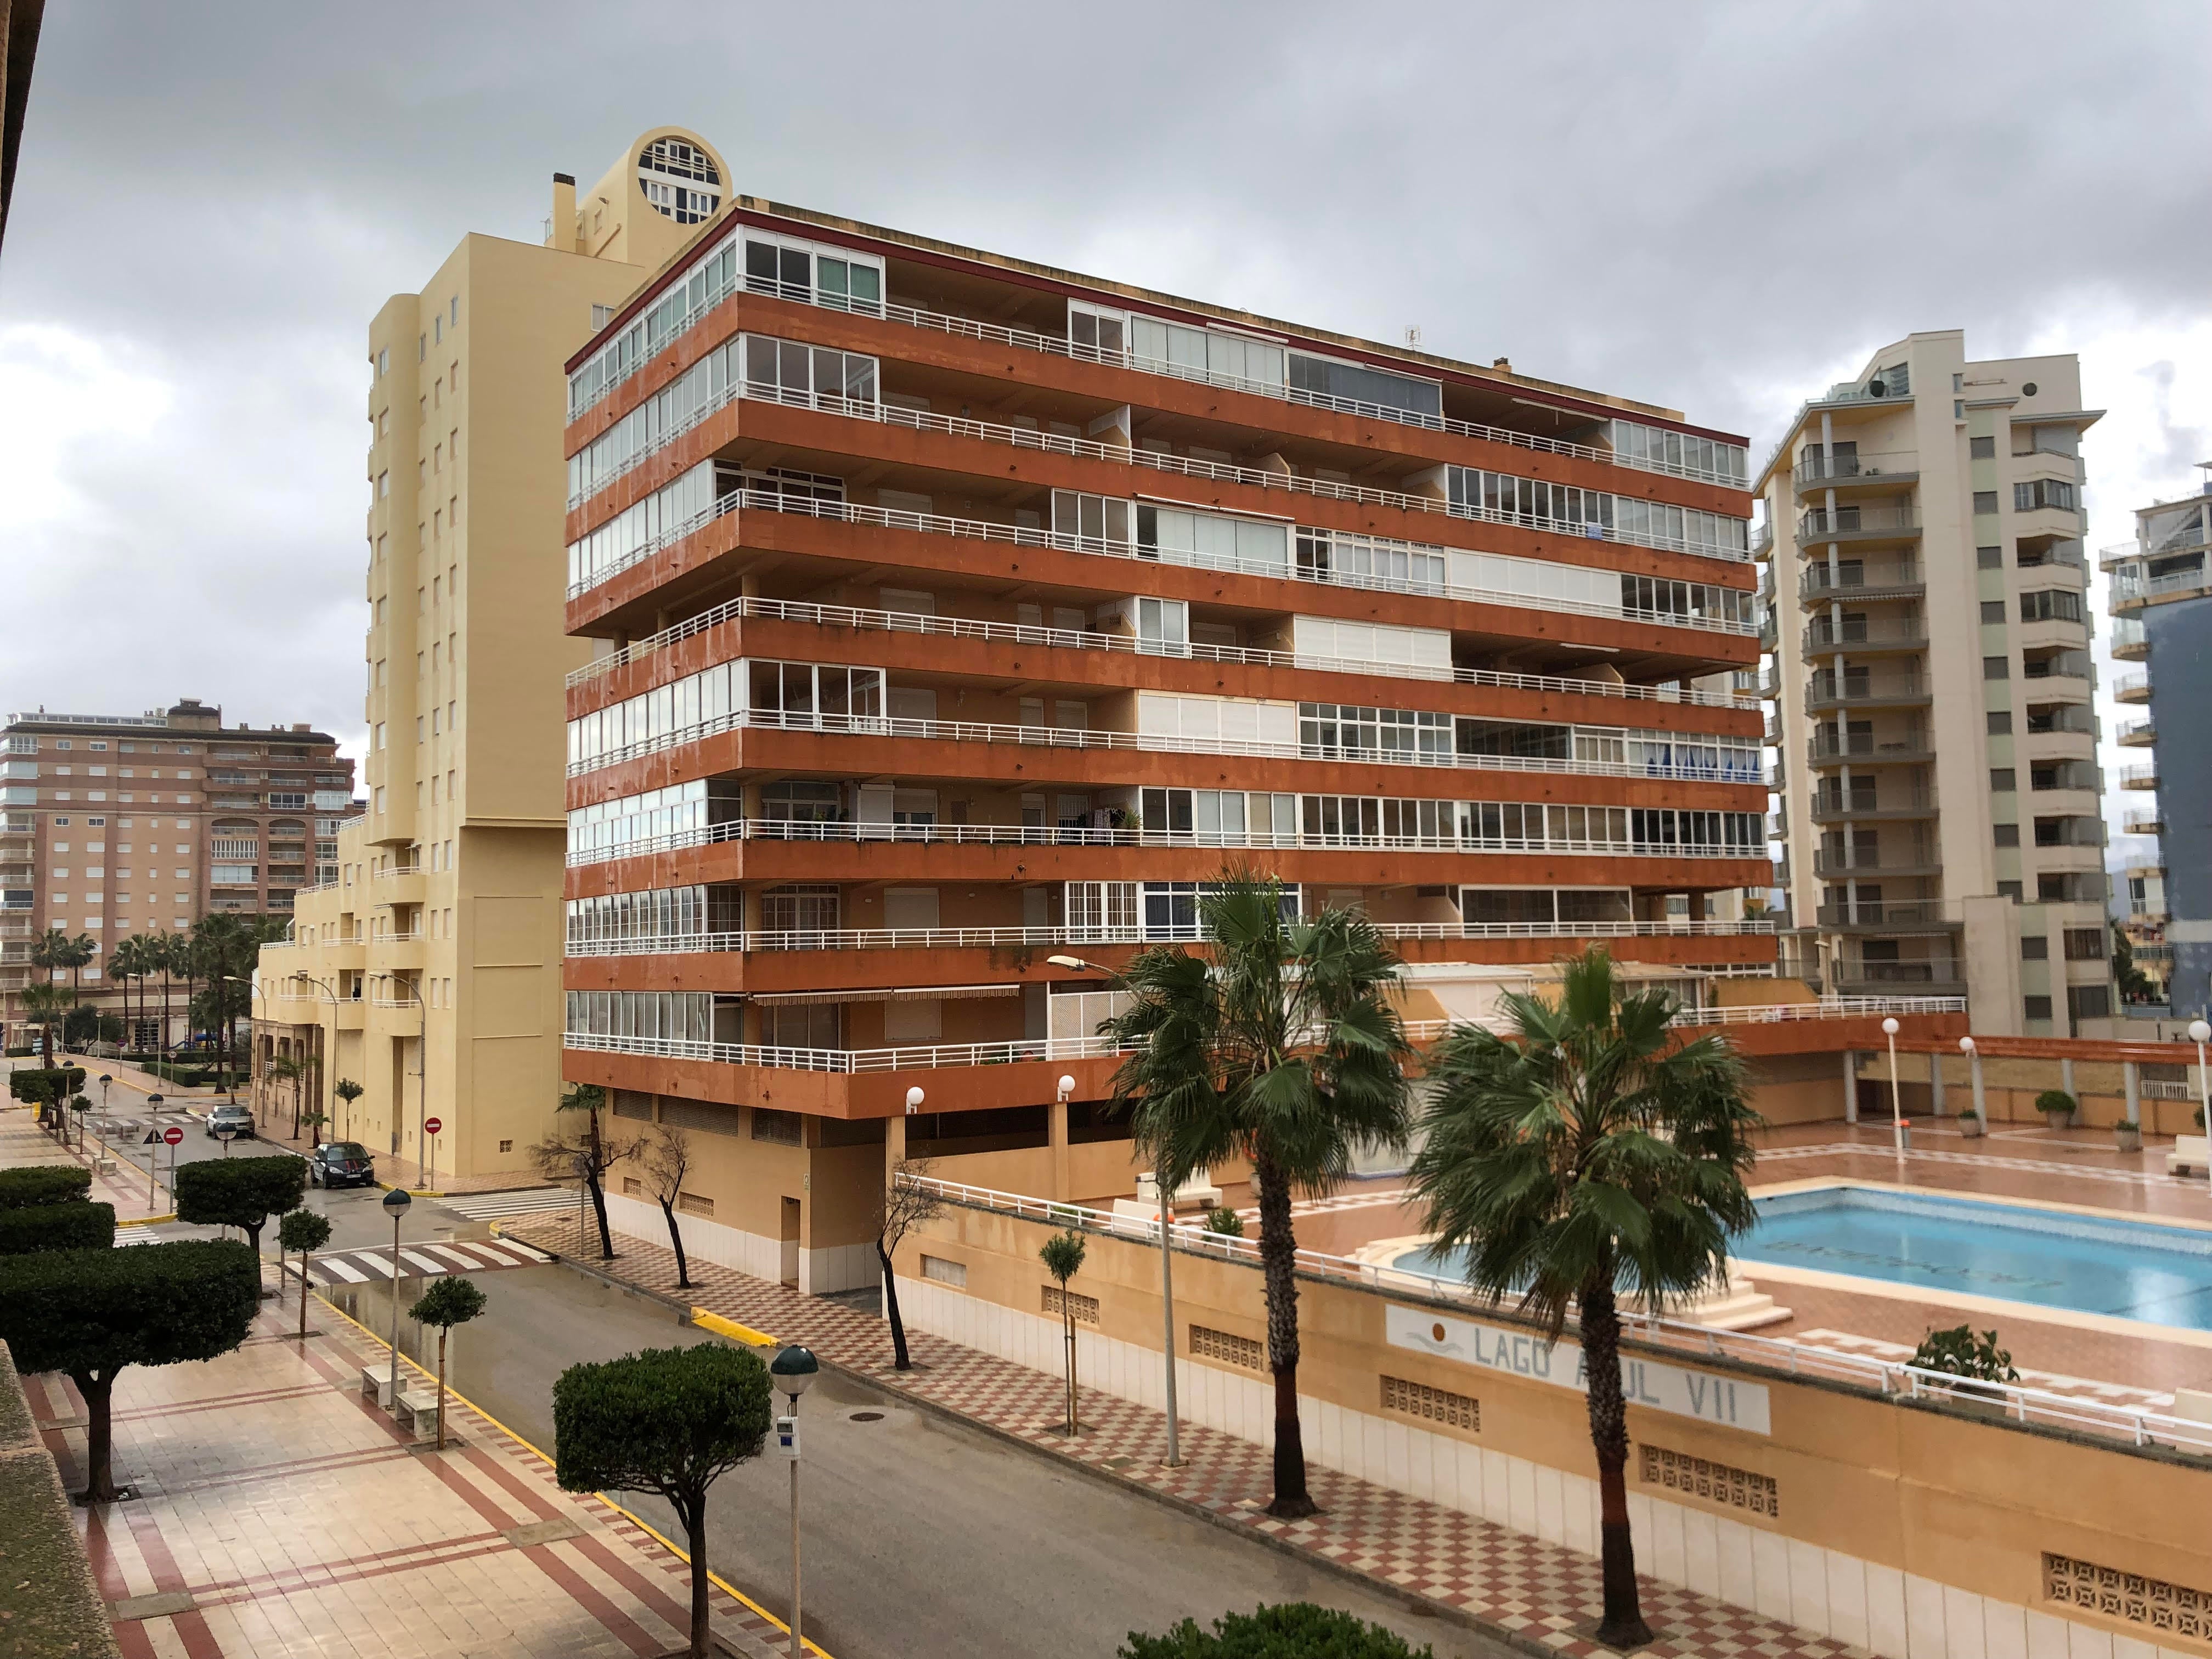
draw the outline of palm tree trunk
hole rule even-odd
[[[1267,1312],[1269,1362],[1275,1389],[1273,1468],[1274,1498],[1266,1512],[1279,1518],[1303,1518],[1318,1512],[1308,1490],[1297,1384],[1299,1349],[1295,1274],[1296,1243],[1292,1228],[1290,1185],[1286,1174],[1271,1159],[1262,1155],[1254,1160],[1254,1182],[1259,1200],[1261,1230],[1258,1249],[1261,1261]]]
[[[1609,1274],[1587,1281],[1579,1293],[1580,1330],[1589,1375],[1587,1406],[1601,1487],[1603,1612],[1597,1635],[1601,1643],[1616,1649],[1629,1649],[1651,1641],[1651,1632],[1641,1616],[1625,1480],[1628,1442],[1619,1352],[1620,1322]]]

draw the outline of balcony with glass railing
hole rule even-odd
[[[1838,788],[1831,780],[1815,789],[1811,804],[1811,816],[1815,823],[1850,821],[1911,820],[1935,817],[1940,811],[1936,790],[1924,786],[1886,789],[1853,789],[1848,793]]]
[[[1915,509],[1908,505],[1851,505],[1808,510],[1800,516],[1796,527],[1796,538],[1801,545],[1816,542],[1917,538],[1921,529]]]
[[[2149,762],[2129,765],[2119,769],[2117,778],[2122,789],[2141,791],[2156,790],[2159,782],[2156,762]]]
[[[2115,570],[2111,576],[2110,605],[2115,612],[2212,592],[2212,573],[2202,555],[2191,566],[2152,575],[2136,568],[2124,568]]]
[[[2159,836],[2164,833],[2163,819],[2154,812],[2150,814],[2134,813],[2128,816],[2123,821],[2123,833],[2132,836]]]
[[[1964,989],[1965,978],[1962,962],[1949,957],[1907,957],[1876,960],[1846,956],[1830,958],[1830,981],[1843,994],[1876,994],[1913,988],[1932,993],[1944,993]]]
[[[2138,617],[2116,617],[2112,621],[2109,635],[2111,650],[2115,659],[2131,661],[2146,660],[2150,653],[2146,629]]]
[[[1846,616],[1839,624],[1832,617],[1817,617],[1802,633],[1802,648],[1807,655],[1841,653],[1879,654],[1915,651],[1925,647],[1928,641],[1926,625],[1919,617],[1873,618]]]
[[[1899,487],[1916,483],[1921,465],[1916,451],[1862,454],[1856,453],[1825,455],[1809,452],[1792,468],[1792,482],[1799,492],[1869,486]]]
[[[1845,708],[1858,708],[1914,706],[1932,701],[1932,686],[1916,673],[1883,674],[1850,672],[1840,675],[1826,670],[1814,672],[1807,683],[1806,706],[1808,712]]]
[[[2137,671],[2116,676],[2112,683],[2112,693],[2116,701],[2128,704],[2144,704],[2149,702],[2151,693],[2150,677],[2148,671]]]
[[[1847,601],[1917,598],[1924,592],[1924,577],[1916,560],[1884,560],[1870,563],[1856,559],[1839,562],[1832,569],[1825,560],[1808,564],[1801,573],[1798,589],[1801,602],[1827,604],[1832,599]]]
[[[1808,763],[1816,769],[1840,766],[1922,764],[1933,759],[1932,743],[1924,732],[1912,728],[1887,732],[1852,733],[1840,738],[1831,727],[1824,727],[1808,744]]]
[[[2116,730],[2115,741],[2120,747],[2150,747],[2156,742],[2154,722],[2149,717],[2121,724]]]
[[[1865,930],[1899,931],[1911,929],[1946,930],[1964,926],[1962,922],[1947,915],[1943,901],[1934,899],[1881,900],[1863,898],[1854,902],[1840,899],[1818,907],[1817,921],[1820,927],[1839,931]]]

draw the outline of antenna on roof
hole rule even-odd
[[[1409,348],[1417,348],[1420,345],[1421,333],[1420,325],[1410,325],[1405,328],[1405,343]]]

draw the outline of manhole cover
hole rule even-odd
[[[883,1420],[885,1413],[876,1411],[860,1411],[849,1414],[848,1421],[862,1423]]]

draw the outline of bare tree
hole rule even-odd
[[[647,1185],[663,1210],[678,1270],[678,1288],[690,1289],[687,1261],[676,1216],[676,1207],[692,1162],[690,1138],[681,1129],[664,1123],[657,1125],[634,1146]]]
[[[615,1259],[602,1195],[606,1173],[632,1156],[637,1144],[619,1145],[599,1134],[597,1112],[591,1112],[587,1127],[580,1133],[565,1133],[558,1127],[530,1149],[531,1158],[541,1176],[550,1182],[577,1181],[580,1188],[580,1204],[588,1193],[596,1212],[602,1261]],[[578,1249],[582,1249],[586,1235],[580,1217]]]
[[[896,1165],[886,1186],[878,1215],[877,1245],[882,1273],[885,1306],[894,1342],[896,1370],[902,1371],[911,1368],[908,1348],[898,1302],[892,1262],[895,1252],[911,1228],[936,1218],[943,1211],[944,1200],[934,1188],[925,1184],[933,1167],[930,1160],[903,1160]]]

